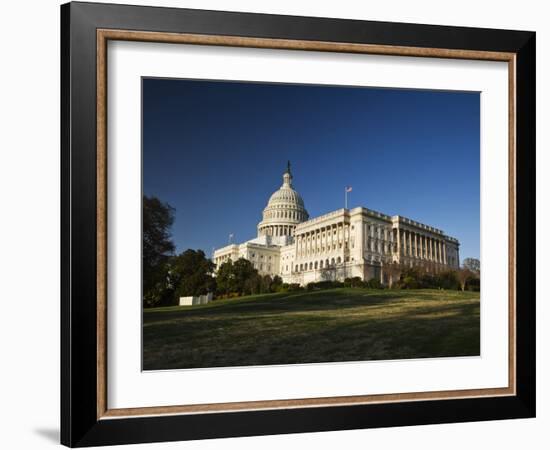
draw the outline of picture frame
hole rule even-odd
[[[273,15],[72,2],[61,6],[61,394],[61,444],[74,447],[291,433],[535,417],[535,44],[536,36],[533,32]],[[503,388],[337,397],[324,397],[195,405],[150,406],[145,408],[110,409],[107,400],[107,269],[107,107],[107,42],[127,41],[287,50],[474,60],[502,61],[508,63],[509,79],[508,139],[509,201],[508,243],[509,267],[509,385]]]

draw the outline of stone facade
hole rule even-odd
[[[242,257],[251,261],[260,274],[278,275],[287,283],[305,284],[325,280],[342,280],[353,277],[359,277],[364,280],[378,278],[383,283],[387,282],[383,269],[384,265],[393,262],[409,266],[427,266],[433,271],[459,267],[459,242],[438,229],[401,216],[390,216],[362,207],[350,209],[341,209],[310,219],[300,195],[293,189],[290,164],[283,175],[283,186],[271,196],[264,211],[262,220],[258,225],[258,237],[241,244],[232,244],[214,251],[213,259],[217,267],[224,262]]]

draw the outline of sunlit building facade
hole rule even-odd
[[[289,164],[283,175],[283,185],[271,195],[257,228],[257,237],[240,244],[231,244],[214,251],[213,260],[217,267],[230,259],[234,261],[241,257],[251,261],[260,274],[278,275],[287,283],[305,284],[326,280],[342,280],[346,278],[359,277],[364,280],[378,278],[384,285],[388,281],[383,269],[385,265],[395,262],[405,266],[421,266],[433,272],[459,267],[459,241],[438,229],[398,215],[391,216],[362,207],[340,209],[314,218],[310,218],[302,198],[294,188]]]

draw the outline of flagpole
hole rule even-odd
[[[347,186],[345,188],[345,209],[347,209],[347,197],[348,193]]]
[[[352,191],[352,187],[350,186],[345,186],[345,209],[349,208],[348,207],[348,193]]]

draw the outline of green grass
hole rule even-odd
[[[329,290],[258,295],[215,301],[207,305],[145,309],[143,316],[143,361],[145,370],[210,367],[398,359],[480,355],[479,293],[435,290],[381,290],[340,288]]]

